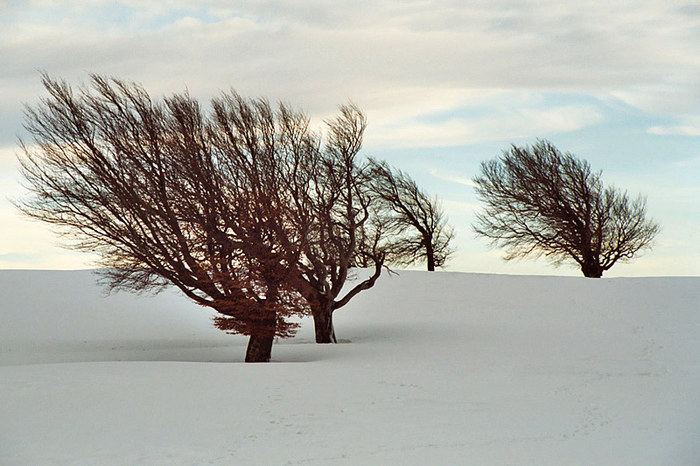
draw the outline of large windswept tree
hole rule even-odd
[[[646,203],[643,197],[630,198],[628,194],[602,184],[600,172],[593,172],[589,164],[569,153],[562,153],[548,141],[539,141],[531,147],[512,147],[499,158],[482,163],[480,175],[474,178],[477,195],[485,205],[484,211],[478,215],[474,228],[477,234],[490,239],[493,245],[506,248],[506,260],[528,256],[545,256],[557,265],[568,260],[579,265],[584,276],[597,278],[618,262],[629,260],[643,248],[648,247],[659,230],[659,226],[646,218]]]
[[[359,237],[369,226],[369,205],[364,189],[364,171],[356,159],[365,125],[364,115],[354,106],[341,107],[341,116],[328,122],[329,132],[324,145],[322,137],[309,130],[309,118],[283,104],[274,109],[265,99],[247,100],[232,92],[214,99],[208,115],[192,97],[182,93],[155,102],[140,85],[92,75],[91,86],[74,90],[67,84],[44,75],[43,82],[49,96],[38,105],[26,109],[25,127],[32,140],[22,144],[21,168],[31,195],[17,204],[25,214],[54,225],[64,236],[68,247],[98,254],[106,281],[111,288],[144,291],[174,285],[195,302],[217,310],[216,326],[226,331],[250,335],[245,361],[269,361],[274,336],[290,336],[297,325],[290,318],[312,311],[320,341],[333,338],[331,312],[345,304],[360,291],[371,287],[381,271],[382,257],[375,241],[376,272],[341,296],[354,257],[367,249]]]
[[[442,267],[453,252],[449,245],[453,237],[453,230],[447,223],[447,218],[438,200],[426,194],[409,175],[402,171],[391,167],[384,161],[371,160],[372,189],[377,198],[383,218],[382,222],[387,234],[393,237],[391,250],[393,262],[409,264],[424,260],[428,271],[434,271],[436,267]]]
[[[298,137],[298,119],[291,118],[287,125],[277,123],[289,111],[265,115],[265,124],[272,125],[274,138],[256,128],[226,128],[209,121],[195,100],[186,95],[175,95],[155,103],[140,85],[92,76],[91,87],[74,91],[68,84],[43,76],[43,83],[49,95],[38,106],[26,108],[25,127],[33,141],[22,144],[21,169],[32,195],[17,204],[25,214],[54,225],[63,234],[69,247],[98,254],[109,287],[141,291],[173,284],[191,299],[220,313],[217,324],[221,329],[250,335],[245,361],[268,361],[274,336],[290,336],[296,325],[287,318],[306,313],[308,306],[297,290],[297,264],[304,237],[281,232],[290,199],[286,173],[269,173],[266,179],[276,183],[254,185],[255,174],[269,168],[271,158],[290,153],[280,146],[290,146]],[[217,142],[225,131],[232,131],[248,145],[241,151],[223,150]],[[293,169],[293,162],[275,166]],[[288,241],[282,248],[279,241],[282,236]],[[274,151],[269,144],[273,140],[279,147]]]

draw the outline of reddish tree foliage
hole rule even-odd
[[[295,123],[302,121],[285,107],[277,114],[266,114],[260,124],[273,125],[272,135],[259,133],[244,120],[232,126],[205,118],[197,101],[185,94],[169,96],[162,102],[154,102],[141,86],[92,75],[91,86],[75,92],[66,83],[42,77],[49,95],[39,106],[26,108],[25,126],[33,140],[33,145],[23,144],[22,171],[32,196],[17,204],[27,215],[55,225],[63,234],[69,247],[98,254],[106,281],[112,289],[155,290],[172,283],[191,299],[222,314],[216,323],[222,329],[251,335],[246,361],[269,361],[273,336],[289,336],[296,325],[287,318],[305,313],[307,308],[295,285],[298,275],[296,267],[304,241],[303,235],[279,231],[285,226],[288,199],[284,173],[265,172],[270,154],[285,150],[297,140]],[[221,141],[244,141],[232,149]],[[235,95],[222,98],[237,102],[242,100]],[[269,146],[275,142],[283,145],[279,150]]]
[[[305,177],[312,189],[308,193],[305,204],[311,214],[312,219],[300,266],[302,285],[299,290],[309,302],[315,325],[315,335],[317,344],[337,342],[333,324],[333,313],[345,305],[360,292],[372,288],[381,274],[386,256],[385,236],[379,218],[376,214],[376,200],[371,191],[369,165],[358,160],[366,124],[365,115],[354,105],[340,106],[340,116],[327,122],[328,134],[325,145],[313,165],[307,165],[308,173]],[[351,276],[353,267],[359,264],[372,267],[372,274],[343,293],[344,287]]]
[[[239,164],[224,169],[245,172],[247,197],[241,196],[256,215],[272,206],[282,206],[269,216],[269,237],[276,249],[264,252],[245,250],[246,256],[264,259],[276,251],[293,251],[297,274],[287,278],[286,283],[304,297],[314,319],[317,343],[335,342],[331,313],[346,304],[361,291],[372,287],[381,273],[383,258],[379,245],[378,228],[372,227],[367,167],[357,160],[366,123],[364,115],[355,105],[340,106],[340,116],[326,122],[328,133],[325,138],[309,130],[309,121],[305,116],[282,104],[276,113],[266,100],[249,101],[233,94],[214,100],[213,143],[217,150],[231,155],[226,158]],[[340,293],[359,255],[366,259],[373,258],[374,274],[344,294]],[[374,242],[367,240],[373,234]]]
[[[281,103],[275,110],[265,99],[249,100],[230,92],[212,100],[211,113],[205,115],[197,101],[186,94],[176,94],[156,103],[140,85],[92,75],[91,87],[74,91],[67,83],[42,77],[49,95],[40,105],[26,110],[26,128],[35,144],[23,145],[22,172],[33,195],[17,205],[28,215],[55,225],[65,236],[69,247],[99,254],[105,280],[112,289],[157,290],[171,283],[194,301],[220,312],[214,323],[222,330],[250,335],[246,361],[269,361],[274,336],[289,337],[297,327],[292,317],[312,312],[318,342],[335,341],[331,315],[358,293],[373,286],[381,272],[385,257],[381,223],[376,215],[370,190],[367,165],[357,161],[366,122],[363,113],[353,105],[342,106],[339,117],[327,122],[328,134],[325,139],[309,130],[309,118]],[[373,265],[374,273],[345,294],[341,292],[355,264]]]

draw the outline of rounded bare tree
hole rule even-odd
[[[506,249],[505,260],[529,256],[545,256],[556,265],[572,261],[578,265],[585,277],[599,278],[616,263],[629,260],[641,250],[648,247],[660,229],[659,225],[646,218],[646,200],[640,196],[632,198],[625,192],[603,185],[600,172],[593,172],[589,164],[569,153],[563,153],[547,141],[539,141],[531,146],[518,147],[514,145],[499,158],[481,163],[481,174],[474,178],[477,195],[485,205],[484,211],[478,215],[474,227],[476,233],[491,240],[492,245]]]

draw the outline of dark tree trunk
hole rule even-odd
[[[428,271],[435,271],[435,260],[434,251],[432,243],[431,238],[424,238],[424,243],[426,248],[427,268]]]
[[[434,256],[431,250],[428,251],[427,262],[427,270],[430,271],[435,271],[435,263]]]
[[[264,362],[269,362],[271,358],[271,353],[274,337],[274,333],[268,332],[263,332],[251,335],[247,347],[245,361],[247,363],[251,362],[255,363]]]
[[[595,261],[591,262],[587,262],[582,264],[581,268],[583,275],[587,278],[602,278],[603,270],[599,263]]]
[[[270,362],[272,347],[276,331],[276,316],[274,312],[267,312],[264,317],[258,324],[251,334],[247,348],[245,362],[252,362],[256,363],[263,362]]]
[[[312,314],[314,322],[316,343],[337,343],[333,325],[332,303],[323,303],[323,304],[312,306]]]

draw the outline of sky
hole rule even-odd
[[[60,247],[60,240],[48,227],[22,217],[10,201],[26,195],[17,170],[18,138],[23,137],[23,106],[36,104],[45,95],[40,80],[41,71],[79,86],[94,72],[141,83],[155,98],[185,90],[204,102],[230,88],[245,96],[282,100],[306,112],[319,130],[324,119],[335,115],[338,105],[351,101],[361,107],[369,119],[362,153],[385,160],[410,174],[427,191],[440,199],[454,229],[456,253],[446,269],[453,271],[516,274],[581,275],[573,265],[554,268],[544,260],[502,261],[502,252],[474,235],[471,225],[480,206],[470,180],[477,175],[481,161],[495,158],[510,147],[547,139],[561,149],[589,161],[595,170],[602,170],[604,183],[647,197],[647,215],[663,226],[652,249],[627,264],[616,264],[605,276],[649,276],[700,275],[700,3],[667,0],[609,1],[517,1],[513,0],[373,1],[270,0],[250,1],[125,1],[73,0],[69,2],[0,0],[0,269],[75,269],[92,267],[94,258]]]

